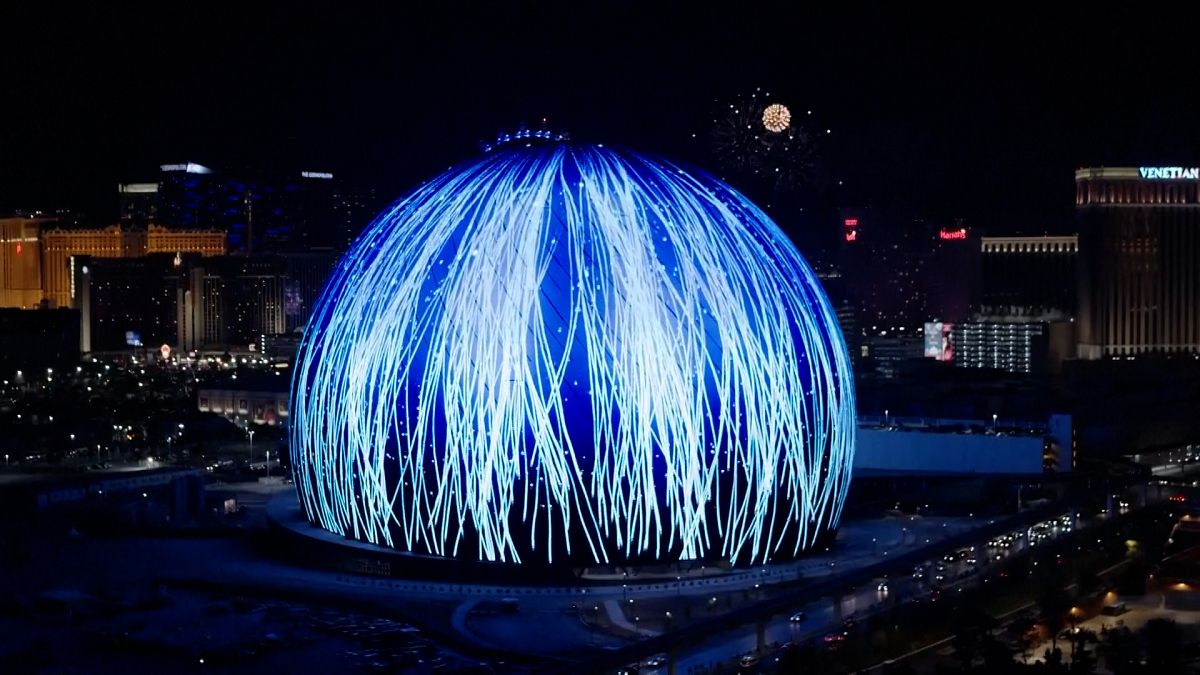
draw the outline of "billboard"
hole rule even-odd
[[[949,362],[953,360],[953,352],[950,335],[953,324],[946,322],[925,322],[924,327],[924,357]]]

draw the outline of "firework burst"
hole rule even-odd
[[[777,190],[792,190],[808,182],[811,177],[815,156],[814,140],[819,135],[804,124],[811,119],[811,110],[792,112],[784,105],[771,99],[770,92],[757,91],[732,102],[718,104],[708,138],[712,152],[719,166],[733,178],[763,182]]]

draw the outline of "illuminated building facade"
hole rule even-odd
[[[427,556],[538,565],[724,559],[745,564],[786,558],[826,541],[838,523],[849,482],[856,428],[853,377],[834,311],[810,268],[775,224],[746,199],[712,177],[625,151],[564,144],[506,145],[437,177],[385,211],[342,260],[309,325],[294,370],[290,441],[294,483],[308,519],[331,532]]]
[[[283,261],[275,257],[216,256],[206,257],[196,254],[159,253],[130,258],[109,259],[85,256],[73,257],[75,305],[82,313],[81,347],[84,352],[121,350],[135,346],[126,339],[126,333],[134,333],[141,344],[154,349],[163,343],[185,351],[236,347],[257,349],[263,336],[284,332],[284,290],[288,283]]]
[[[330,278],[341,254],[333,250],[310,250],[299,252],[290,252],[282,255],[286,271],[287,281],[284,293],[285,330],[290,332],[304,327],[315,307],[326,282]]]
[[[328,171],[318,170],[291,171],[284,174],[254,172],[250,175],[232,176],[196,163],[176,163],[160,165],[157,181],[124,183],[118,186],[121,209],[120,224],[126,228],[143,229],[154,223],[175,230],[213,229],[225,233],[227,241],[222,251],[242,255],[276,254],[319,249],[345,250],[380,206],[373,190],[347,184]]]
[[[41,242],[39,235],[43,220],[24,218],[0,219],[0,307],[19,308],[31,308],[39,306],[43,298]]]
[[[956,321],[968,318],[970,300],[976,285],[979,260],[978,239],[972,230],[959,221],[940,227],[923,218],[900,211],[871,208],[839,209],[838,222],[842,232],[839,263],[849,295],[859,308],[858,322],[867,338],[893,335],[901,330],[919,332],[928,320]]]
[[[272,256],[227,256],[193,261],[187,272],[187,286],[179,301],[181,328],[179,346],[186,350],[226,348],[232,346],[257,349],[263,336],[284,332],[285,291],[289,284],[286,268],[280,258]]]
[[[1047,326],[1043,323],[964,322],[951,326],[951,342],[953,346],[955,363],[958,367],[991,369],[1017,373],[1030,373],[1044,361],[1047,347]]]
[[[224,301],[221,305],[222,316],[218,323],[223,326],[225,333],[222,343],[258,347],[264,334],[275,334],[284,332],[286,272],[282,259],[271,256],[256,257],[230,257],[225,259],[223,267],[219,272],[223,280],[221,291]]]
[[[224,233],[218,230],[175,230],[153,225],[141,230],[133,230],[114,225],[101,229],[50,229],[42,232],[42,267],[44,296],[53,307],[72,307],[72,281],[74,273],[72,256],[89,256],[95,258],[134,258],[156,253],[195,253],[206,257],[224,254]]]
[[[167,253],[196,254],[207,257],[224,255],[226,251],[226,243],[224,233],[219,230],[211,229],[179,230],[152,224],[147,227],[146,238],[146,254]]]
[[[155,350],[162,344],[179,345],[177,307],[178,297],[185,281],[185,272],[176,264],[174,254],[154,254],[130,258],[114,258],[83,256],[72,257],[74,277],[71,287],[75,289],[74,305],[81,313],[80,347],[82,352],[127,350],[140,346]]]
[[[1016,316],[1066,319],[1075,315],[1077,303],[1077,280],[1078,236],[1016,237],[983,237],[981,241],[982,269],[978,314],[988,316]]]
[[[988,369],[1027,374],[1057,371],[1064,359],[1071,358],[1074,346],[1074,325],[1068,321],[1033,321],[1009,320],[1005,321],[971,321],[954,324],[950,329],[950,341],[953,351],[953,361],[957,367]]]
[[[1079,223],[1079,355],[1084,358],[1127,358],[1145,354],[1200,354],[1200,169],[1188,167],[1083,168],[1076,172],[1076,211]]]

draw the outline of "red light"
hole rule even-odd
[[[23,245],[21,243],[17,243],[16,246],[16,254],[18,255],[22,254],[23,249]]]
[[[951,230],[941,229],[939,232],[939,238],[942,240],[965,240],[967,237],[967,232],[966,228],[960,228],[956,230]]]
[[[857,237],[857,231],[852,230],[845,233],[845,240],[848,242],[852,242],[856,241]]]
[[[858,218],[848,218],[843,221],[845,227],[856,227],[858,224]]]

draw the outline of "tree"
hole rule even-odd
[[[1067,594],[1058,583],[1052,582],[1044,587],[1038,595],[1037,602],[1041,615],[1042,622],[1049,630],[1052,644],[1050,649],[1057,650],[1057,639],[1059,632],[1066,626],[1066,615],[1071,607],[1071,601]]]
[[[1115,675],[1125,675],[1134,671],[1140,659],[1140,650],[1136,639],[1128,628],[1120,627],[1111,629],[1102,629],[1098,649],[1103,657],[1106,669],[1110,671]]]
[[[1016,671],[1019,667],[1013,657],[1013,653],[1008,645],[994,636],[990,633],[985,633],[980,646],[980,651],[983,662],[982,672],[988,673],[992,675],[1002,675]]]
[[[1009,625],[1008,630],[1013,636],[1019,648],[1023,664],[1028,664],[1028,654],[1029,650],[1033,645],[1033,633],[1034,625],[1031,620],[1023,616],[1013,620]]]
[[[1146,661],[1149,671],[1155,673],[1170,673],[1181,672],[1183,660],[1182,647],[1182,635],[1178,626],[1173,620],[1159,618],[1149,620],[1139,633],[1144,644]]]
[[[1070,672],[1075,675],[1089,675],[1095,671],[1097,664],[1097,658],[1093,650],[1088,650],[1088,645],[1098,643],[1098,638],[1093,631],[1082,629],[1072,632],[1071,636],[1072,652]]]

